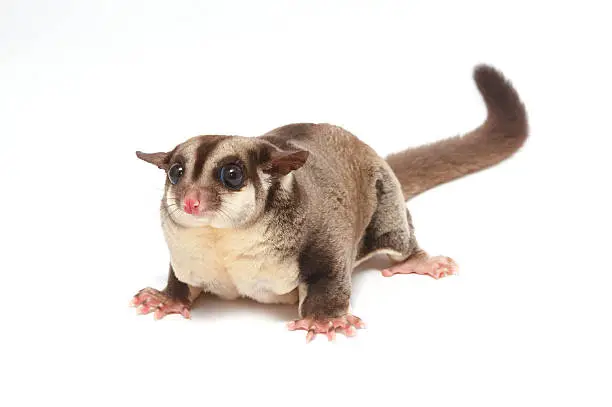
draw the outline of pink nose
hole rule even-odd
[[[184,207],[184,211],[189,214],[196,214],[198,211],[200,205],[200,201],[196,199],[192,198],[186,198],[185,201]]]

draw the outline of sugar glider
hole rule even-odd
[[[457,264],[449,257],[428,255],[417,243],[406,201],[431,188],[496,164],[512,155],[524,144],[528,133],[527,113],[512,84],[498,71],[486,64],[474,68],[474,79],[487,107],[487,117],[483,124],[467,134],[396,153],[384,158],[348,131],[330,124],[292,124],[277,128],[259,137],[208,135],[191,138],[167,152],[148,153],[136,152],[137,157],[165,171],[165,187],[160,209],[162,228],[169,249],[170,263],[167,285],[162,291],[147,287],[136,294],[131,303],[143,314],[153,312],[156,319],[176,312],[189,319],[193,301],[202,294],[212,294],[227,299],[246,297],[264,303],[297,304],[299,319],[288,323],[289,330],[306,330],[308,342],[318,333],[333,339],[337,331],[351,337],[364,323],[350,312],[351,276],[354,267],[375,254],[387,254],[393,265],[381,271],[384,276],[414,273],[438,278],[457,273]]]

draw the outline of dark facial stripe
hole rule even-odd
[[[204,165],[207,159],[210,154],[216,147],[219,142],[229,136],[204,136],[200,145],[196,151],[196,159],[195,164],[193,169],[192,178],[195,182],[200,176],[203,170]]]
[[[271,150],[275,148],[271,144],[266,143],[265,145],[259,146],[255,149],[249,152],[249,162],[255,166],[259,166],[267,162],[270,158]]]
[[[249,178],[251,182],[255,189],[255,198],[257,202],[265,199],[263,186],[257,170],[261,163],[261,148],[259,147],[255,149],[248,152],[247,164],[247,169]]]
[[[280,182],[275,180],[268,190],[264,210],[265,212],[269,212],[279,206],[277,201],[278,199],[278,193],[280,189]]]

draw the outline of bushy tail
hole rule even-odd
[[[492,166],[513,155],[524,143],[528,134],[528,122],[525,108],[516,91],[500,72],[489,66],[479,64],[474,71],[474,79],[487,107],[487,119],[481,126],[466,134],[389,155],[386,159],[401,183],[405,199],[408,200],[419,194],[436,186]]]

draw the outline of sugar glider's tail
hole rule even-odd
[[[498,70],[486,65],[478,65],[474,71],[474,79],[487,107],[487,117],[484,123],[474,130],[462,136],[458,136],[389,155],[386,160],[400,181],[405,199],[408,200],[425,191],[439,185],[495,165],[514,154],[524,143],[528,134],[528,122],[525,108],[513,86]]]

